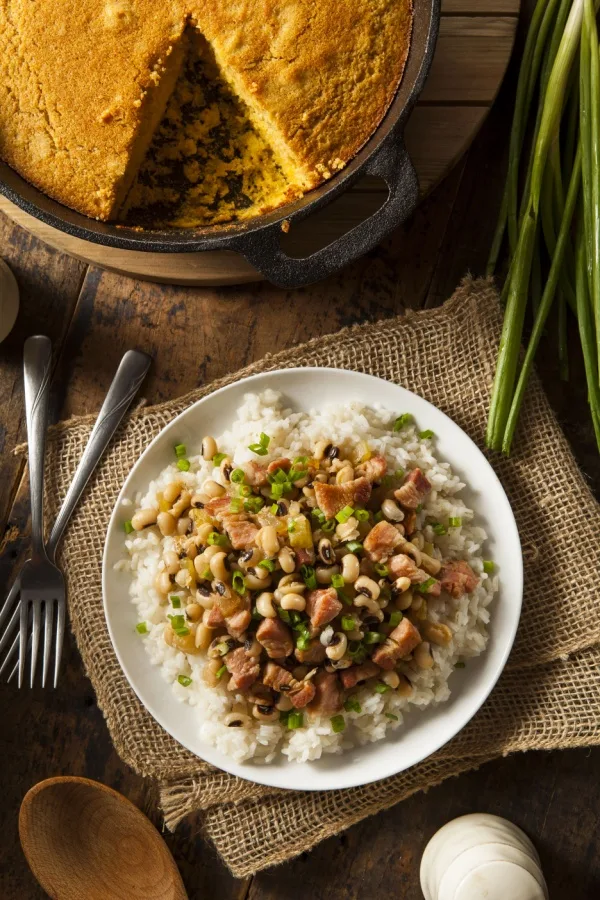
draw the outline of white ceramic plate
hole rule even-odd
[[[103,568],[104,607],[111,639],[124,673],[139,699],[160,725],[185,747],[210,763],[240,777],[275,787],[307,790],[347,788],[388,777],[422,761],[457,734],[479,709],[499,678],[512,646],[520,615],[522,595],[522,559],[517,527],[508,501],[498,479],[482,453],[456,424],[425,400],[396,385],[371,376],[344,370],[320,368],[300,368],[276,371],[254,376],[222,389],[201,400],[180,415],[157,436],[133,468],[122,489],[111,518],[106,539]],[[316,762],[298,764],[281,760],[267,765],[249,762],[238,764],[201,739],[196,714],[175,700],[171,686],[163,680],[158,667],[152,666],[134,626],[137,620],[135,606],[127,601],[130,573],[113,570],[114,564],[124,556],[123,510],[121,500],[147,490],[148,483],[172,461],[173,445],[181,443],[198,451],[204,434],[220,434],[229,427],[245,394],[269,388],[283,392],[286,407],[307,411],[318,406],[355,399],[368,403],[377,402],[396,413],[411,412],[421,428],[435,431],[435,456],[451,463],[453,469],[469,487],[460,494],[476,512],[478,521],[489,533],[485,556],[495,560],[502,586],[491,607],[490,637],[486,651],[450,676],[451,699],[426,711],[413,710],[406,718],[406,724],[383,740],[339,754],[325,755]]]

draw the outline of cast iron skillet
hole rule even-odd
[[[375,246],[414,211],[418,200],[418,182],[416,172],[403,143],[403,132],[409,114],[422,88],[431,65],[438,31],[440,0],[415,0],[411,47],[402,81],[389,111],[372,137],[352,161],[338,174],[302,198],[267,215],[236,224],[195,229],[150,230],[141,232],[88,218],[54,201],[20,177],[14,170],[0,162],[0,192],[29,214],[66,233],[91,242],[123,249],[164,253],[230,250],[239,252],[272,283],[284,287],[298,287],[321,279],[344,266]],[[327,246],[304,258],[291,258],[280,247],[281,223],[287,219],[291,225],[324,206],[364,175],[378,176],[384,179],[388,188],[388,197],[381,207],[368,218]]]

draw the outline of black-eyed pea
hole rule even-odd
[[[177,523],[174,517],[168,512],[160,512],[157,517],[156,522],[160,531],[163,536],[170,536],[175,532]]]
[[[195,633],[195,647],[199,650],[203,651],[207,650],[212,640],[213,631],[204,624],[205,623],[200,622],[197,627]]]
[[[203,484],[202,489],[203,493],[213,499],[221,497],[225,494],[225,488],[220,484],[212,479],[207,479]]]
[[[165,564],[165,571],[170,575],[175,575],[180,567],[180,561],[177,553],[173,550],[166,550],[163,555],[163,560]]]
[[[218,450],[217,445],[215,439],[211,436],[207,436],[203,438],[201,447],[202,451],[202,455],[205,460],[210,461],[217,454]]]
[[[181,482],[170,482],[165,488],[163,492],[163,499],[169,503],[170,505],[174,504],[177,499],[181,493],[183,486]]]
[[[146,508],[138,511],[134,514],[131,520],[132,527],[137,531],[140,531],[152,525],[156,524],[158,512],[153,508]]]
[[[161,594],[164,595],[168,594],[172,589],[172,582],[169,573],[163,570],[156,576],[155,583],[156,590]]]
[[[423,641],[418,645],[414,651],[413,658],[415,663],[419,668],[426,669],[432,668],[434,661],[430,651],[430,645],[428,641]]]
[[[209,564],[211,571],[215,578],[222,582],[227,582],[230,578],[230,572],[227,565],[227,553],[220,551],[211,557]]]
[[[413,689],[412,685],[408,679],[401,673],[399,673],[399,683],[396,690],[399,695],[403,697],[409,697],[413,694]]]
[[[278,557],[279,565],[284,573],[289,574],[294,572],[296,563],[294,551],[288,547],[283,547],[279,553]]]
[[[400,680],[398,673],[394,671],[386,671],[382,677],[382,681],[390,687],[395,690],[399,686]]]
[[[196,622],[201,618],[204,610],[200,604],[194,602],[187,605],[185,611],[187,616],[191,621]]]
[[[180,536],[183,536],[191,533],[192,529],[192,522],[190,518],[186,516],[182,516],[177,520],[177,524],[176,528],[177,532]]]
[[[171,515],[176,519],[177,519],[189,508],[192,495],[188,489],[182,491],[170,510]]]
[[[452,639],[452,633],[449,627],[442,623],[438,623],[427,621],[420,626],[422,632],[429,642],[439,646],[447,646]]]

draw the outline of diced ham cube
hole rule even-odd
[[[405,617],[390,634],[384,643],[377,648],[372,657],[374,662],[384,669],[391,670],[395,667],[396,661],[412,652],[421,641],[421,636],[417,628]]]
[[[328,519],[333,518],[336,514],[349,505],[354,507],[355,505],[364,506],[369,500],[371,493],[371,484],[366,478],[362,477],[340,485],[318,482],[314,482],[315,494],[318,506]]]
[[[229,538],[234,549],[241,550],[252,549],[255,545],[255,540],[258,529],[245,512],[237,513],[231,512],[231,499],[228,495],[223,497],[213,498],[205,507],[206,511],[222,525]]]
[[[341,709],[343,704],[343,691],[336,673],[329,673],[321,669],[315,676],[314,680],[315,690],[315,695],[309,706],[310,711],[320,715],[333,715]]]
[[[225,619],[225,625],[229,634],[236,639],[239,640],[248,628],[251,620],[251,613],[249,609],[242,609]]]
[[[231,676],[231,681],[237,690],[245,690],[256,681],[260,673],[260,667],[256,658],[249,656],[242,646],[226,654],[224,658],[224,662]]]
[[[294,644],[292,633],[288,626],[278,618],[264,618],[258,627],[256,633],[256,637],[258,641],[266,650],[269,658],[285,658],[293,652]]]
[[[479,579],[465,560],[454,560],[444,564],[439,574],[441,587],[455,599],[459,599],[466,593],[471,593],[479,583]]]
[[[215,604],[210,611],[207,619],[206,624],[209,628],[214,629],[225,626],[225,619],[218,605]]]
[[[325,647],[321,643],[319,639],[314,639],[309,642],[308,648],[304,649],[296,648],[294,652],[295,657],[300,663],[312,665],[318,665],[325,661],[326,655]]]
[[[414,510],[421,504],[431,489],[431,484],[419,468],[415,468],[414,470],[407,474],[401,487],[394,492],[395,497],[403,507]]]
[[[311,624],[315,627],[322,627],[334,619],[341,611],[343,606],[337,595],[337,591],[333,588],[325,588],[312,590],[306,595],[306,611],[310,618]]]
[[[269,662],[266,667],[263,676],[263,682],[274,690],[285,694],[296,708],[300,708],[306,706],[313,698],[315,694],[315,687],[312,681],[297,681],[290,672],[282,667],[273,662]]]
[[[367,535],[363,542],[364,548],[373,562],[380,562],[388,557],[392,554],[395,547],[400,543],[404,543],[404,538],[393,525],[385,521],[379,521],[371,530]]]
[[[296,548],[294,551],[296,559],[296,569],[303,565],[310,565],[314,563],[316,555],[314,549]]]
[[[423,593],[435,596],[439,596],[441,592],[441,586],[440,582],[433,578],[426,572],[418,567],[412,558],[405,554],[397,554],[388,561],[388,568],[395,578],[405,577],[410,579],[411,583],[415,585],[423,585],[427,583],[427,588],[423,590]]]
[[[264,466],[254,461],[250,461],[242,466],[245,476],[245,482],[252,487],[260,487],[264,486],[268,483],[267,474],[267,467]]]
[[[372,660],[368,660],[360,665],[351,667],[341,671],[340,675],[343,685],[347,689],[352,688],[359,683],[377,675],[380,671],[380,667]]]
[[[371,483],[380,481],[386,475],[387,469],[387,464],[386,459],[382,456],[376,455],[360,465],[357,469],[357,474],[365,477]]]

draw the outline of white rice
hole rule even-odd
[[[125,538],[126,556],[116,567],[131,570],[130,597],[137,610],[137,621],[145,621],[149,631],[142,638],[152,664],[158,666],[179,701],[194,706],[201,737],[238,762],[252,758],[269,763],[279,751],[291,761],[317,760],[323,753],[338,753],[352,746],[382,739],[388,730],[401,728],[406,714],[414,707],[423,708],[445,701],[450,695],[449,678],[457,662],[479,655],[486,647],[490,605],[499,580],[483,571],[485,531],[474,523],[474,514],[458,496],[464,486],[448,464],[434,458],[435,438],[422,440],[418,433],[428,425],[421,422],[395,433],[390,429],[395,415],[377,404],[368,407],[357,401],[296,414],[283,408],[281,395],[269,389],[259,395],[247,394],[229,431],[216,438],[219,450],[228,454],[237,465],[257,458],[247,448],[263,431],[270,436],[269,454],[261,462],[284,456],[310,455],[316,442],[323,439],[338,445],[347,457],[359,441],[366,441],[373,452],[386,457],[390,471],[420,467],[433,486],[418,517],[419,526],[429,517],[438,522],[460,516],[463,526],[449,529],[447,536],[434,536],[430,526],[425,526],[426,540],[434,541],[444,557],[464,558],[481,580],[473,593],[451,603],[428,597],[429,618],[444,620],[454,634],[449,647],[431,647],[435,665],[428,671],[414,667],[407,673],[415,689],[408,700],[391,691],[379,694],[364,686],[355,694],[362,712],[345,712],[346,730],[334,735],[329,717],[304,716],[305,727],[291,731],[279,723],[255,724],[249,729],[226,727],[222,719],[242,697],[227,691],[225,684],[211,689],[202,679],[205,656],[189,656],[165,644],[163,634],[166,613],[181,612],[161,605],[153,581],[164,566],[161,553],[173,542],[149,530]],[[150,483],[147,493],[123,502],[130,507],[157,507],[156,494],[175,478],[198,490],[207,477],[218,478],[220,472],[200,456],[190,456],[191,469],[181,473],[173,462]],[[193,679],[187,688],[176,680],[181,673]]]

